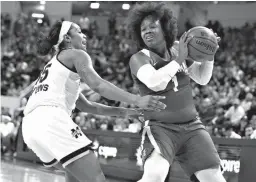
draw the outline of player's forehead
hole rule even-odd
[[[71,27],[71,30],[73,30],[77,32],[81,31],[81,30],[80,26],[75,23],[73,23]]]
[[[150,16],[147,16],[143,19],[141,23],[141,27],[143,27],[151,25],[151,24],[160,25],[160,22],[158,18],[152,15],[148,15]]]

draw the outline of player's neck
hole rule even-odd
[[[165,43],[163,44],[161,44],[157,46],[154,47],[156,48],[150,48],[149,50],[153,52],[162,58],[166,58],[166,55],[167,47]]]
[[[166,44],[163,45],[162,43],[161,45],[157,46],[154,48],[150,48],[150,52],[151,51],[155,53],[160,56],[160,57],[165,58],[166,51],[167,49]]]

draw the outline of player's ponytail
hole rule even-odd
[[[57,44],[59,38],[59,34],[61,29],[62,23],[63,22],[59,21],[55,23],[50,30],[49,34],[47,36],[42,33],[40,33],[40,34],[37,41],[37,52],[41,55],[46,55],[50,52],[53,47],[53,46]]]

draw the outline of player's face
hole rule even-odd
[[[146,17],[145,17],[141,24],[140,31],[141,29],[141,36],[145,44],[150,48],[154,48],[160,44],[161,44],[165,41],[162,28],[159,20],[157,20],[153,17],[152,16],[148,16]]]
[[[76,24],[73,23],[69,32],[70,32],[71,39],[71,43],[74,48],[77,49],[81,49],[86,51],[87,43],[87,39],[86,35],[85,35],[81,32],[81,28]]]

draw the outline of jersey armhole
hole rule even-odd
[[[73,69],[72,69],[68,67],[62,62],[60,61],[58,57],[61,52],[65,50],[69,50],[67,49],[66,49],[59,51],[56,55],[56,60],[66,68],[70,71],[76,74],[77,74],[77,72],[75,68]],[[72,48],[68,48],[70,49]]]

